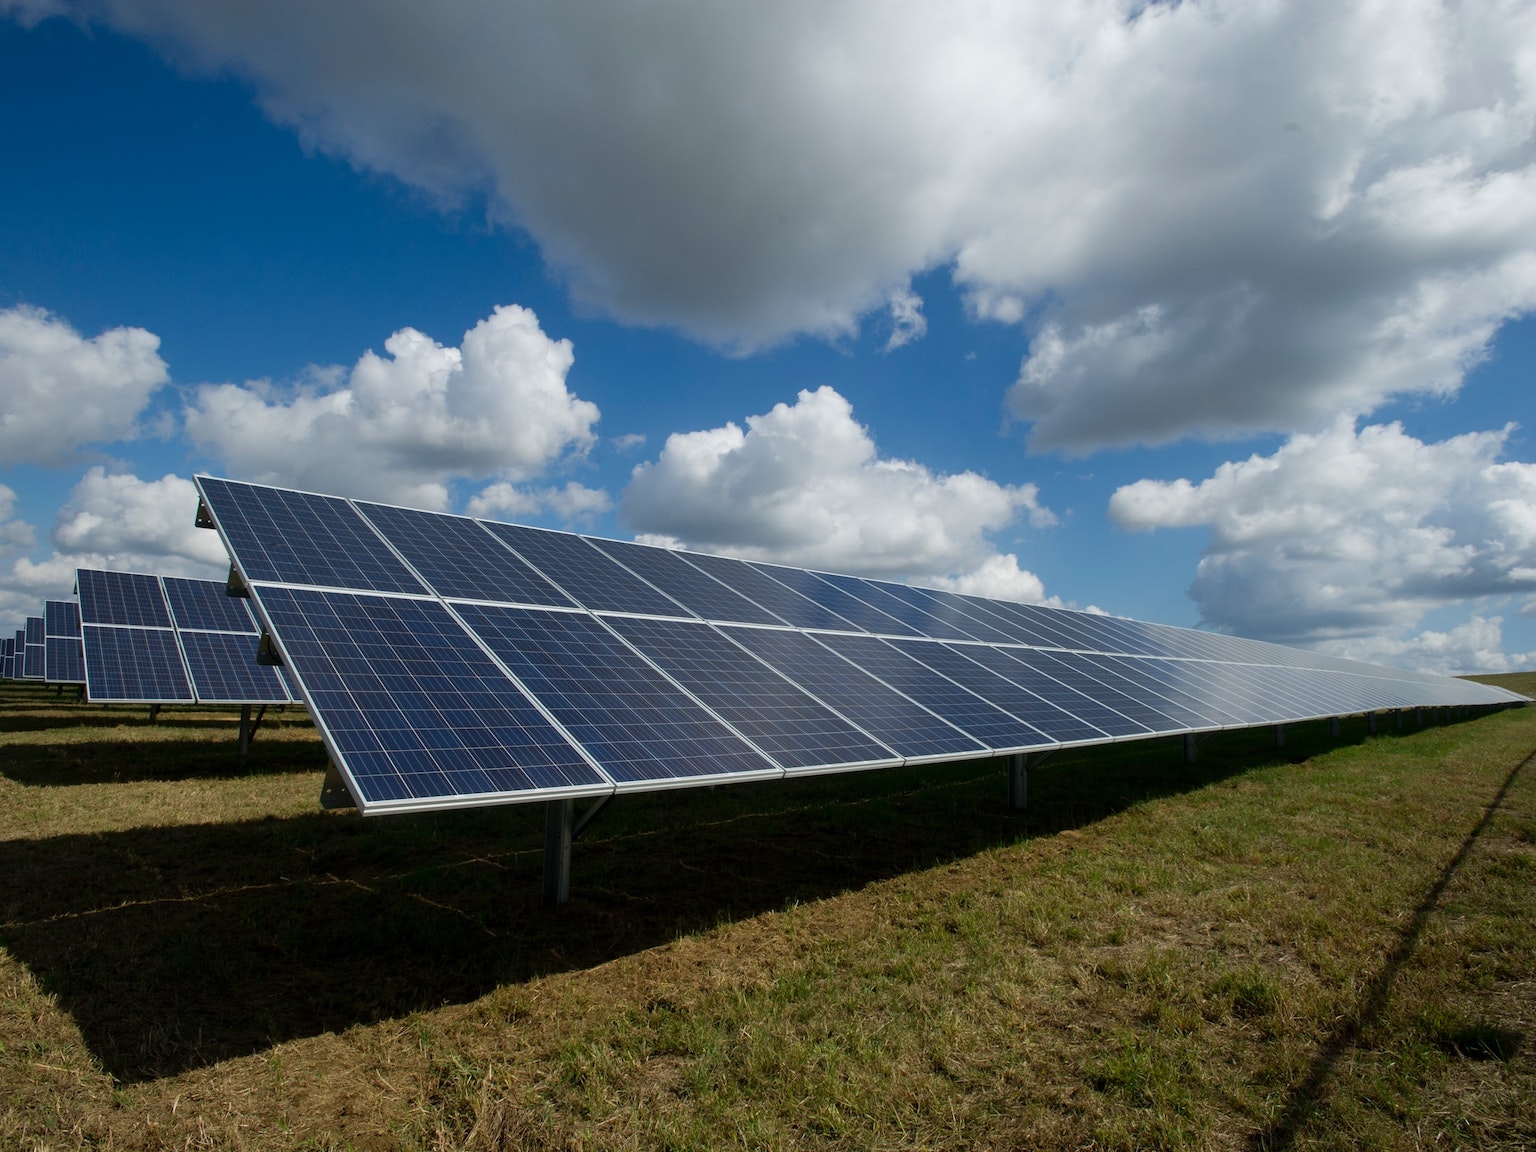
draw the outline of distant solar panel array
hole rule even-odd
[[[201,477],[199,523],[216,527],[351,795],[365,813],[543,800],[1003,755],[1396,709],[1523,702],[1523,697],[1481,684],[1363,664],[1254,641],[1103,616]]]
[[[105,703],[287,704],[292,698],[281,670],[258,662],[259,629],[244,601],[228,596],[223,582],[87,569],[76,571],[83,652],[82,677],[89,701]]]

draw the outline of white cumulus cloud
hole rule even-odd
[[[588,519],[609,510],[613,504],[607,492],[570,481],[562,486],[517,486],[502,480],[486,487],[468,501],[467,511],[470,516],[493,518],[519,518],[550,512],[567,523]]]
[[[737,424],[670,435],[657,460],[637,466],[622,501],[622,515],[648,539],[750,558],[851,573],[925,580],[988,572],[1016,591],[1038,600],[1043,591],[1032,574],[1018,571],[1012,556],[1000,560],[988,537],[1023,518],[1040,527],[1055,522],[1033,485],[1003,486],[972,472],[937,476],[918,462],[881,457],[867,429],[856,421],[847,399],[826,386],[801,392],[793,405],[780,403],[767,413],[747,417],[745,430]]]
[[[461,347],[446,347],[410,327],[396,332],[385,343],[385,356],[367,351],[349,372],[331,369],[294,388],[276,388],[266,383],[203,385],[183,416],[187,433],[200,448],[217,456],[236,474],[252,480],[439,509],[448,507],[448,482],[454,478],[519,480],[541,473],[565,455],[583,453],[593,441],[598,408],[568,391],[565,378],[574,360],[571,343],[546,336],[532,311],[514,305],[500,307],[464,335]]]
[[[100,466],[88,469],[59,510],[51,535],[52,553],[41,561],[22,555],[0,577],[0,614],[37,615],[42,599],[71,597],[77,567],[84,567],[219,579],[228,573],[228,558],[215,532],[193,526],[199,497],[191,480],[171,474],[145,481],[131,474],[110,473]],[[31,530],[27,527],[19,546],[30,545]],[[0,519],[7,511],[0,499]]]
[[[27,463],[54,465],[67,461],[81,446],[135,437],[138,419],[153,392],[169,380],[166,364],[158,354],[159,337],[141,328],[118,327],[86,339],[62,319],[34,307],[22,306],[0,310],[0,466]]]
[[[1536,7],[1523,0],[1190,0],[1176,5],[1114,0],[999,5],[988,0],[798,0],[745,6],[678,0],[638,5],[354,0],[316,5],[295,0],[75,0],[66,10],[148,39],[183,67],[245,77],[268,114],[313,145],[452,201],[485,195],[493,218],[525,228],[578,299],[629,322],[667,326],[743,351],[802,333],[848,334],[925,270],[947,267],[979,317],[1029,326],[1034,338],[1009,399],[1038,447],[1069,450],[1267,429],[1313,430],[1341,409],[1364,414],[1388,394],[1454,391],[1502,321],[1536,308]],[[11,4],[27,20],[47,7]]]
[[[904,289],[892,294],[889,303],[892,331],[885,346],[885,352],[893,351],[923,337],[927,330],[927,321],[922,312],[923,299],[909,289]]]
[[[1323,648],[1353,656],[1455,670],[1486,671],[1498,641],[1500,619],[1488,616],[1478,605],[1536,592],[1536,464],[1499,460],[1511,430],[1465,434],[1432,444],[1417,440],[1396,424],[1360,427],[1346,417],[1320,433],[1294,436],[1273,454],[1224,464],[1205,480],[1142,480],[1115,491],[1108,508],[1113,521],[1130,531],[1207,525],[1212,533],[1190,591],[1207,622],[1234,633]],[[1426,612],[1452,605],[1467,605],[1473,616],[1448,632],[1412,634]]]

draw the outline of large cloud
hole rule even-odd
[[[1036,336],[1010,400],[1040,446],[1084,450],[1107,444],[1316,426],[1340,409],[1363,413],[1391,392],[1453,390],[1503,319],[1536,306],[1536,8],[1522,1],[1210,0],[1169,5],[1120,0],[1001,5],[983,0],[803,0],[741,6],[682,0],[636,5],[376,0],[316,5],[295,0],[82,0],[64,6],[152,40],[187,67],[248,77],[267,112],[314,144],[447,198],[488,193],[493,213],[526,227],[580,297],[628,321],[677,326],[702,339],[745,349],[799,332],[846,333],[868,312],[904,298],[913,272],[949,265],[980,316],[1028,324]]]
[[[38,562],[22,555],[0,578],[0,614],[13,619],[38,613],[42,599],[71,597],[77,566],[221,579],[228,571],[228,557],[214,532],[193,526],[199,497],[191,480],[173,475],[147,481],[130,474],[112,473],[94,466],[82,477],[59,512],[51,536],[52,554]],[[31,544],[31,527],[21,524],[14,552]],[[0,521],[9,517],[9,508],[0,489]],[[0,544],[5,538],[7,525],[0,522]]]
[[[1190,591],[1208,623],[1241,634],[1321,646],[1349,655],[1480,671],[1491,669],[1460,663],[1498,647],[1499,620],[1487,617],[1480,606],[1536,593],[1536,464],[1499,461],[1509,431],[1466,434],[1436,443],[1419,442],[1396,424],[1357,428],[1346,418],[1319,434],[1295,436],[1274,454],[1225,464],[1201,482],[1142,480],[1119,489],[1110,500],[1110,516],[1122,527],[1137,530],[1205,525],[1213,532]],[[1410,635],[1427,612],[1467,604],[1477,615],[1451,632]]]
[[[53,465],[66,461],[83,445],[129,438],[136,434],[136,421],[154,391],[169,380],[166,364],[158,354],[159,338],[140,328],[119,327],[86,340],[64,321],[40,309],[22,306],[0,310],[0,466],[30,463]]]
[[[1033,485],[1003,486],[971,472],[938,477],[916,462],[880,457],[868,431],[854,420],[850,404],[831,387],[800,392],[795,405],[778,404],[768,413],[747,417],[745,431],[733,422],[717,428],[671,435],[656,461],[637,466],[621,503],[623,516],[647,537],[740,556],[852,573],[929,580],[970,575],[965,587],[1034,601],[1044,593],[1035,575],[1019,569],[1013,555],[999,556],[986,539],[1023,516],[1039,526],[1054,522]]]
[[[461,348],[444,347],[414,329],[401,329],[385,342],[386,357],[367,351],[344,378],[339,370],[322,371],[303,386],[283,390],[266,384],[202,386],[185,414],[186,431],[201,448],[218,456],[235,474],[254,480],[441,509],[449,504],[448,481],[456,477],[521,479],[540,473],[566,453],[583,451],[591,443],[599,409],[566,390],[565,378],[574,358],[569,341],[548,338],[531,310],[506,305],[465,334]]]

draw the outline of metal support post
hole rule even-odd
[[[238,764],[243,769],[246,765],[250,746],[251,708],[249,704],[241,704],[238,744]]]
[[[1008,807],[1010,811],[1021,812],[1027,809],[1028,791],[1028,774],[1029,758],[1027,754],[1015,754],[1008,757]]]
[[[161,705],[157,703],[153,703],[149,705],[149,722],[152,723],[156,722],[160,709]]]
[[[542,894],[542,904],[545,909],[556,909],[566,904],[569,897],[571,847],[574,822],[574,800],[566,799],[546,801],[546,831]]]
[[[1285,747],[1285,725],[1281,724],[1274,725],[1273,744],[1274,748],[1279,749]]]
[[[1198,758],[1198,739],[1194,733],[1186,733],[1183,737],[1183,760],[1185,765],[1192,765],[1196,763]]]
[[[1378,728],[1377,713],[1374,711],[1367,713],[1368,730],[1368,734],[1372,736],[1376,736]]]
[[[1329,718],[1330,736],[1335,739],[1339,738],[1341,730],[1341,718],[1337,716],[1333,716]]]
[[[1401,732],[1403,728],[1403,709],[1393,709],[1394,727],[1396,731]]]

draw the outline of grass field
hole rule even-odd
[[[1536,707],[1367,738],[1364,720],[1290,728],[1282,759],[1263,730],[1212,737],[1189,766],[1172,740],[1062,754],[1031,772],[1029,812],[1007,813],[1003,765],[987,762],[627,798],[609,805],[575,847],[569,907],[540,911],[541,806],[371,819],[317,809],[326,755],[300,709],[269,717],[241,771],[232,713],[168,708],[152,726],[144,710],[78,705],[42,687],[0,684],[0,1147],[21,1149],[972,1148],[1536,1148]],[[1536,696],[1536,674],[1494,679]]]

